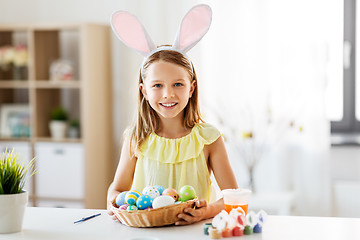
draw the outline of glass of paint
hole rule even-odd
[[[232,209],[235,209],[241,207],[245,213],[245,215],[247,214],[248,210],[248,204],[251,193],[251,191],[252,190],[239,188],[240,189],[228,189],[222,190],[222,194],[224,198],[225,211],[226,210],[229,214]]]

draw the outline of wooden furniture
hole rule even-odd
[[[85,239],[89,240],[96,239],[135,239],[159,240],[208,239],[212,239],[208,236],[204,235],[203,224],[213,221],[211,219],[190,225],[184,226],[172,226],[152,228],[140,228],[128,227],[111,219],[106,210],[72,209],[40,208],[27,208],[25,213],[22,232],[10,234],[1,234],[0,238],[9,240],[20,239],[30,240],[45,239],[65,239],[72,240]],[[359,232],[360,218],[354,218],[309,217],[285,216],[273,216],[269,215],[264,225],[262,233],[258,233],[238,237],[222,238],[225,239],[232,239],[255,240],[259,239],[276,240],[300,239],[315,240],[324,239],[328,240],[349,239],[359,239]],[[81,223],[74,224],[74,222],[84,217],[93,215],[101,212],[101,215]]]
[[[113,159],[112,108],[110,35],[109,26],[93,24],[52,24],[18,25],[0,25],[0,46],[23,44],[27,46],[29,55],[28,66],[28,78],[24,80],[14,80],[14,71],[0,68],[0,110],[7,106],[20,105],[29,107],[30,115],[30,136],[0,136],[0,150],[14,146],[30,148],[21,152],[30,152],[32,156],[23,156],[27,160],[37,156],[36,165],[38,172],[33,178],[30,199],[34,206],[70,206],[92,208],[106,208],[106,192],[113,176]],[[65,108],[69,114],[69,120],[78,119],[80,123],[80,137],[75,139],[66,138],[59,140],[51,139],[49,125],[51,109],[60,106]],[[73,80],[51,80],[49,70],[52,62],[58,59],[65,59],[73,61],[74,75]],[[55,180],[58,184],[54,185]]]

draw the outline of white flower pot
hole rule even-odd
[[[51,120],[49,124],[50,132],[53,139],[64,139],[66,136],[67,125],[66,121]]]
[[[8,233],[21,232],[22,228],[23,219],[28,200],[28,191],[23,191],[22,193],[14,194],[0,194],[0,233]]]

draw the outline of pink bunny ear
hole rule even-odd
[[[111,25],[114,32],[116,33],[117,37],[129,47],[134,49],[142,55],[146,56],[153,50],[157,48],[143,26],[136,17],[129,13],[124,11],[118,11],[113,13],[111,19]]]
[[[212,12],[210,6],[203,4],[195,6],[187,13],[183,19],[176,36],[174,43],[172,47],[176,49],[180,50],[185,53],[197,44],[207,32],[210,26],[212,18]]]

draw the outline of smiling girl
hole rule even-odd
[[[119,193],[133,189],[142,189],[148,186],[161,185],[167,188],[179,189],[185,185],[193,186],[199,200],[195,203],[196,208],[187,208],[178,216],[181,220],[174,224],[179,225],[189,224],[213,217],[221,211],[224,207],[223,199],[216,200],[210,177],[212,171],[220,189],[237,188],[237,184],[230,165],[221,133],[213,126],[204,122],[201,118],[198,103],[198,86],[197,77],[192,63],[184,52],[172,46],[164,46],[154,49],[146,56],[140,71],[138,90],[138,109],[136,122],[130,127],[125,136],[119,163],[114,179],[108,191],[108,201],[113,201]],[[203,9],[207,5],[200,5]],[[115,28],[119,35],[119,28]]]

